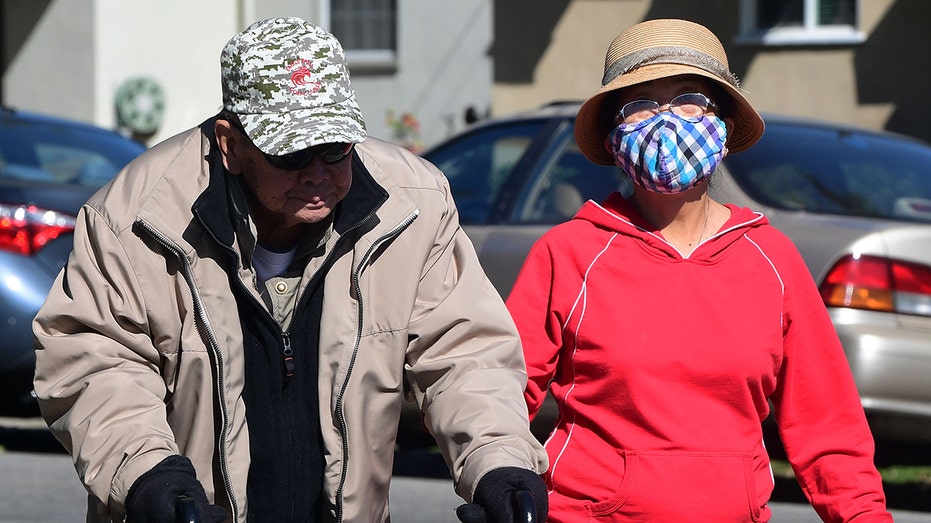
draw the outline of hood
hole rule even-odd
[[[641,240],[647,248],[652,249],[663,255],[676,258],[687,258],[712,261],[716,257],[732,243],[744,235],[748,230],[769,224],[767,218],[761,213],[750,210],[749,208],[726,204],[731,212],[731,217],[718,232],[703,241],[690,253],[681,253],[665,240],[659,230],[640,216],[631,203],[618,192],[613,192],[601,205],[589,199],[572,219],[589,221],[595,225]]]

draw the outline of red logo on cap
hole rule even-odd
[[[290,91],[296,95],[303,95],[315,93],[319,90],[321,85],[319,81],[312,80],[312,61],[302,59],[291,62],[288,66],[288,70],[291,71],[290,80],[292,84]]]

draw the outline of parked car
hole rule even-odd
[[[29,415],[39,412],[31,394],[34,365],[32,321],[72,248],[72,233],[78,208],[98,189],[113,177],[121,168],[145,149],[143,145],[110,131],[78,122],[3,108],[0,112],[0,340],[0,415]]]
[[[876,436],[931,441],[931,145],[893,134],[854,129],[843,125],[764,115],[767,127],[762,140],[748,150],[726,158],[712,180],[712,192],[716,199],[761,211],[796,243],[819,288],[841,339]],[[506,297],[531,245],[551,226],[571,217],[586,199],[603,200],[613,189],[629,195],[630,185],[616,168],[593,165],[580,152],[574,140],[573,126],[578,104],[563,103],[477,125],[422,153],[447,175],[459,208],[461,222],[472,240],[487,273],[501,294]],[[539,437],[551,428],[556,410],[551,405],[534,424]]]

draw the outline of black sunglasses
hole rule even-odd
[[[349,156],[353,149],[354,143],[325,143],[284,155],[272,155],[262,152],[267,162],[277,168],[291,171],[304,169],[313,162],[314,158],[319,157],[325,164],[335,164],[340,162]]]
[[[285,170],[294,171],[303,169],[310,165],[317,156],[326,164],[335,164],[341,162],[351,154],[354,144],[348,143],[336,142],[321,144],[283,155],[273,155],[263,152],[266,161],[274,167]],[[251,140],[236,117],[227,117],[226,119],[244,136],[251,142]]]

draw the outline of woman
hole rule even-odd
[[[534,246],[507,301],[524,344],[529,380],[525,395],[533,418],[549,389],[559,406],[560,418],[546,445],[551,463],[545,477],[550,491],[550,521],[726,522],[769,521],[773,479],[760,425],[773,407],[789,459],[814,508],[825,521],[889,521],[880,477],[873,463],[873,442],[844,353],[809,272],[793,244],[759,213],[714,201],[708,195],[709,178],[722,158],[750,147],[763,133],[764,123],[740,91],[720,41],[703,26],[682,20],[651,20],[634,26],[615,38],[607,53],[603,87],[579,109],[575,132],[580,148],[593,163],[618,166],[633,182],[633,195],[612,194],[600,205],[589,200],[572,220],[552,229]]]

